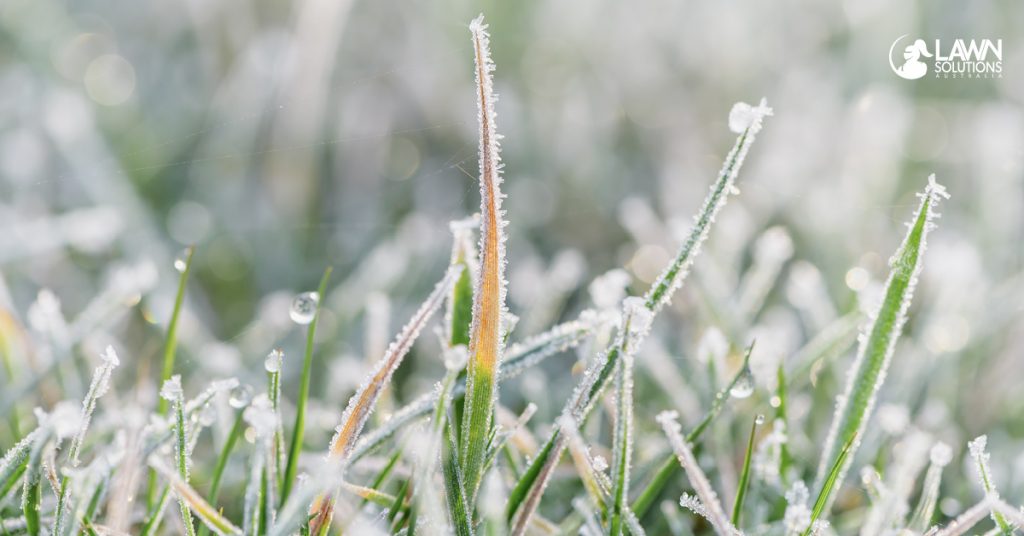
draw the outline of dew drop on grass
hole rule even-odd
[[[265,360],[265,371],[272,373],[276,373],[281,371],[283,352],[279,349],[273,349],[268,355]]]
[[[187,266],[188,253],[188,249],[182,249],[176,256],[173,262],[173,266],[177,272],[182,273],[186,270]]]
[[[306,292],[298,295],[293,299],[289,313],[291,320],[300,325],[307,325],[311,323],[315,315],[320,298],[318,292]]]
[[[249,405],[252,400],[253,394],[252,388],[246,384],[233,388],[229,397],[229,404],[236,409],[240,409]]]
[[[764,424],[765,420],[765,416],[762,414],[758,414],[755,419],[755,424],[760,425]]]
[[[752,395],[754,388],[754,379],[751,371],[749,368],[745,368],[730,389],[730,395],[735,398],[742,399],[747,398]]]

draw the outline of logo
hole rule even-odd
[[[1002,78],[1002,40],[980,39],[956,39],[951,42],[934,39],[930,50],[925,40],[918,38],[903,47],[902,60],[894,60],[894,52],[907,35],[902,35],[893,42],[889,50],[889,59],[890,67],[897,76],[907,80],[915,80],[923,78],[931,72],[935,78]]]

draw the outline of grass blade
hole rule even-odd
[[[155,457],[151,457],[149,461],[150,466],[169,482],[171,488],[179,498],[180,502],[193,512],[210,529],[219,535],[242,535],[242,530],[234,525],[205,500],[175,472],[165,466]]]
[[[835,414],[818,471],[817,488],[823,492],[828,469],[834,467],[846,445],[852,445],[852,451],[856,450],[870,415],[903,326],[921,267],[928,234],[934,226],[933,220],[938,217],[935,209],[941,198],[949,197],[944,188],[936,182],[933,174],[924,192],[919,195],[921,202],[904,241],[890,261],[891,271],[885,287],[884,298],[874,316],[874,321],[863,337],[844,392],[837,400]],[[841,484],[852,456],[839,466],[835,490]],[[826,508],[831,504],[831,496],[824,495]]]
[[[174,371],[177,342],[177,329],[184,299],[186,286],[191,270],[195,248],[191,246],[186,248],[183,263],[175,259],[174,266],[180,273],[175,300],[167,330],[163,352],[163,357],[161,373],[159,384],[161,386],[170,379]],[[151,470],[148,478],[146,501],[148,516],[152,517],[155,504],[157,485],[155,472]],[[168,408],[168,402],[162,398],[158,399],[158,414],[166,415]]]
[[[305,417],[309,394],[310,379],[312,371],[312,362],[316,328],[318,323],[322,302],[333,267],[327,267],[320,281],[317,292],[318,299],[312,321],[308,324],[307,337],[300,386],[288,457],[281,489],[281,505],[287,499],[293,487],[297,471],[298,459],[301,452],[304,437]]]
[[[803,535],[808,536],[817,530],[815,526],[831,499],[830,499],[841,484],[841,480],[840,476],[848,458],[855,444],[854,439],[851,439],[842,447],[836,460],[832,466],[823,484],[812,510],[810,521]]]
[[[718,176],[695,219],[694,224],[676,256],[658,278],[644,298],[646,308],[655,314],[668,303],[675,290],[680,287],[707,237],[712,223],[734,188],[734,183],[748,151],[762,125],[762,119],[772,113],[763,100],[759,106],[752,107],[744,103],[736,104],[730,113],[730,127],[740,135],[727,156]],[[512,533],[517,536],[523,534],[549,478],[554,464],[565,448],[565,442],[555,427],[546,443],[511,492],[506,511],[508,519],[516,518]],[[585,373],[584,378],[566,407],[580,421],[587,415],[610,377],[622,350],[614,345]]]
[[[990,456],[986,450],[987,440],[987,436],[981,435],[968,444],[969,451],[973,460],[984,490],[987,496],[998,499],[999,495],[992,480],[988,462]],[[1001,512],[994,508],[991,511],[991,516],[1003,536],[1012,536],[1013,530]]]
[[[752,424],[740,478],[737,488],[736,496],[734,500],[731,521],[734,526],[739,527],[741,519],[742,509],[749,481],[750,469],[757,426],[763,422],[765,417],[758,415]]]
[[[189,463],[188,454],[189,446],[184,407],[184,399],[179,375],[174,375],[163,385],[160,396],[172,404],[175,420],[175,458],[178,475],[181,481],[187,485],[189,478]],[[185,530],[187,536],[195,536],[195,530],[189,507],[184,496],[179,493],[179,505]]]
[[[341,424],[331,442],[329,458],[347,462],[380,394],[389,383],[394,373],[431,317],[440,307],[446,295],[462,270],[458,266],[449,268],[445,275],[389,347],[387,353],[378,363],[377,367],[351,398],[341,420]],[[333,509],[333,501],[329,496],[316,501],[313,511],[315,515],[310,524],[311,533],[315,535],[329,527]]]
[[[703,506],[709,520],[716,533],[722,536],[733,536],[739,533],[726,515],[710,483],[698,463],[690,447],[680,432],[680,426],[677,420],[678,415],[674,412],[668,411],[660,414],[657,418],[667,436],[679,463],[686,472]]]
[[[499,136],[496,132],[492,73],[494,68],[490,53],[487,28],[482,15],[469,24],[474,48],[479,130],[481,212],[480,231],[480,264],[473,300],[473,319],[470,332],[469,351],[470,358],[467,367],[467,392],[463,419],[460,431],[460,461],[467,498],[472,505],[482,478],[497,396],[497,373],[503,347],[502,332],[502,318],[505,313],[506,283],[504,278],[505,260],[504,222],[502,217]]]

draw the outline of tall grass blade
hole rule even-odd
[[[163,385],[160,396],[171,403],[175,421],[175,457],[176,467],[180,480],[186,484],[189,480],[189,449],[188,432],[185,417],[184,400],[180,376],[174,375]],[[179,494],[179,505],[185,530],[187,536],[195,536],[195,531],[189,507],[184,497]]]
[[[884,297],[868,330],[863,333],[857,356],[849,373],[847,385],[843,394],[838,397],[834,418],[819,467],[816,488],[823,490],[828,471],[835,465],[846,445],[850,444],[855,453],[872,410],[879,390],[884,382],[887,370],[903,327],[922,265],[927,236],[934,226],[933,222],[938,216],[935,210],[941,199],[949,197],[945,189],[931,175],[923,193],[919,194],[921,201],[905,239],[890,261],[891,271],[885,287]],[[849,456],[839,467],[835,489],[840,486],[853,456]],[[831,503],[831,494],[825,494],[826,509]]]
[[[332,267],[327,267],[320,281],[317,292],[318,299],[312,321],[308,324],[307,337],[302,372],[295,416],[286,466],[281,488],[281,500],[282,504],[288,497],[294,484],[298,466],[298,459],[302,449],[304,437],[306,408],[308,403],[313,354],[315,343],[315,335],[323,299],[332,271]]]
[[[674,291],[681,286],[709,231],[712,224],[734,188],[734,183],[750,147],[761,128],[763,119],[772,112],[763,99],[759,106],[753,107],[744,103],[737,103],[730,112],[730,128],[739,135],[733,147],[727,156],[718,176],[695,219],[689,234],[675,257],[657,279],[644,298],[646,308],[655,314],[669,302]],[[512,534],[519,536],[523,533],[550,477],[551,471],[564,449],[566,443],[555,427],[542,449],[512,490],[505,513],[510,520],[515,518]],[[577,387],[565,410],[572,413],[579,422],[586,417],[611,375],[622,350],[614,343],[607,351],[584,375],[582,382]]]
[[[502,332],[502,319],[505,312],[506,282],[504,277],[505,263],[505,240],[502,204],[500,154],[494,106],[497,97],[494,93],[492,75],[494,65],[491,58],[487,28],[482,15],[470,23],[474,51],[479,130],[479,162],[481,204],[480,239],[480,263],[473,299],[473,318],[470,332],[466,403],[460,433],[460,463],[468,500],[473,504],[483,472],[497,396],[497,375],[503,347]]]
[[[195,248],[191,246],[186,248],[183,265],[176,258],[175,267],[180,273],[176,295],[164,343],[162,367],[159,385],[163,385],[173,376],[177,344],[177,329],[185,295],[186,286],[191,270]],[[148,512],[152,512],[155,506],[156,492],[157,488],[156,473],[151,470],[148,478],[146,501]],[[162,398],[158,398],[158,414],[166,415],[168,408],[168,402]]]

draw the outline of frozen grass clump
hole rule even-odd
[[[554,264],[567,293],[544,301],[570,304],[558,316],[547,310],[520,325],[507,300],[509,285],[531,284],[505,274],[521,257],[509,250],[490,38],[482,16],[471,23],[478,133],[480,214],[454,221],[447,266],[400,265],[409,258],[388,249],[336,283],[327,267],[317,287],[277,301],[285,325],[259,323],[226,345],[246,355],[219,376],[206,336],[186,300],[202,248],[187,248],[174,262],[178,284],[165,296],[171,314],[163,320],[143,312],[144,331],[128,335],[109,328],[93,308],[83,322],[67,321],[57,294],[43,289],[25,314],[32,331],[21,329],[17,315],[2,319],[4,450],[0,463],[0,534],[291,535],[363,534],[512,535],[542,534],[653,535],[962,534],[979,529],[1010,536],[1024,524],[1014,475],[992,460],[1004,456],[1012,437],[993,435],[997,458],[990,458],[987,435],[954,449],[960,437],[928,389],[929,372],[912,362],[920,330],[913,318],[934,302],[914,300],[926,264],[924,253],[947,191],[930,175],[869,315],[862,315],[857,300],[833,300],[827,275],[803,256],[808,243],[780,218],[748,233],[749,243],[730,245],[743,267],[721,279],[736,283],[724,293],[699,270],[716,270],[715,259],[700,256],[729,210],[744,162],[773,112],[764,98],[757,104],[736,103],[723,117],[735,138],[681,242],[644,288],[627,270],[614,269],[580,285],[580,262]],[[888,377],[901,361],[910,362],[913,392],[904,396]],[[155,284],[141,267],[126,295],[138,302]],[[392,309],[409,317],[388,345],[386,332]],[[389,296],[363,289],[374,277],[397,282]],[[365,329],[363,354],[352,355],[354,325]],[[850,271],[846,283],[868,293],[864,273]],[[403,306],[402,293],[417,294],[418,307]],[[862,328],[852,364],[843,359]],[[895,410],[872,416],[879,398]],[[953,460],[965,460],[975,474],[959,473]],[[864,476],[859,483],[846,478],[852,468]],[[349,360],[339,376],[325,372]],[[35,388],[39,399],[20,400]],[[262,341],[248,349],[241,339]]]

